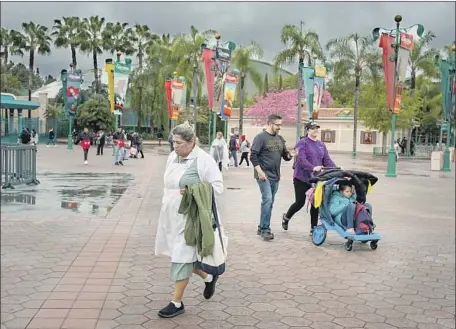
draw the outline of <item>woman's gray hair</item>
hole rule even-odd
[[[173,128],[172,133],[173,135],[177,135],[181,137],[184,140],[188,142],[195,140],[196,135],[194,130],[192,126],[187,122],[185,122],[185,123],[177,125],[177,126]]]

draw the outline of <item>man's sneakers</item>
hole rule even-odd
[[[170,302],[167,306],[158,312],[158,316],[164,318],[172,318],[184,313],[185,313],[184,305],[181,301],[180,306],[181,307],[176,307],[176,305],[172,302]]]
[[[85,163],[83,164],[88,165],[88,161],[87,160],[83,162]]]
[[[267,241],[272,240],[274,239],[274,235],[273,233],[269,231],[265,232],[262,232],[259,228],[257,231],[257,235],[260,235],[263,239],[263,240]]]
[[[203,294],[203,295],[205,299],[211,299],[214,294],[216,286],[217,281],[219,276],[218,275],[214,275],[211,281],[212,282],[205,282],[205,288]]]

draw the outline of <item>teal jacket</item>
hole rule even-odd
[[[215,242],[212,219],[212,186],[206,182],[202,182],[194,185],[186,186],[180,205],[178,212],[186,216],[186,222],[184,232],[184,237],[187,245],[196,247],[198,253],[201,257],[205,257],[211,255],[214,247]]]
[[[338,191],[334,191],[331,196],[331,197],[329,205],[329,210],[331,214],[331,215],[335,217],[335,221],[339,224],[341,224],[341,218],[344,211],[349,204],[355,202],[356,200],[356,195],[354,192],[350,198],[346,198],[342,193]]]

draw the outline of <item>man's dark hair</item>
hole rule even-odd
[[[271,114],[270,116],[269,114],[268,120],[268,124],[274,123],[277,120],[282,120],[282,117],[279,115],[275,114]]]

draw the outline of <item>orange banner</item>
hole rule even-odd
[[[409,34],[402,32],[400,34],[401,43],[400,41],[400,47],[410,50],[412,50],[414,45],[413,40],[413,36]]]
[[[402,97],[403,86],[402,85],[398,85],[396,86],[395,95],[395,99],[393,111],[394,114],[400,114],[401,105]]]

